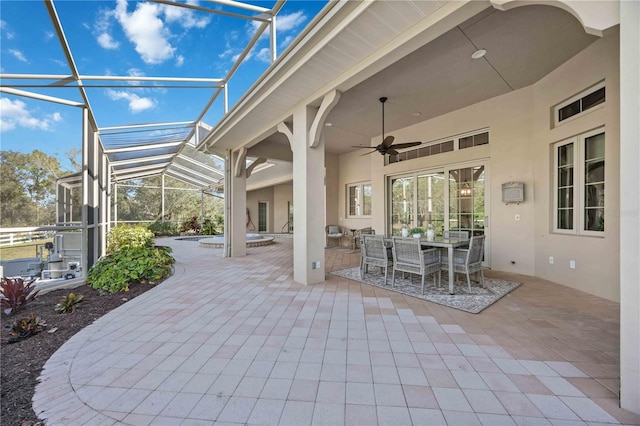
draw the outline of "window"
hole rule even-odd
[[[348,207],[347,214],[348,217],[356,217],[371,216],[371,195],[372,191],[370,183],[360,183],[358,184],[351,184],[347,186]]]
[[[556,126],[565,120],[576,116],[605,102],[606,98],[606,90],[604,81],[574,96],[568,100],[554,107],[554,126]]]
[[[605,133],[600,129],[554,144],[554,232],[587,235],[603,235],[605,223]]]
[[[476,146],[489,144],[489,131],[485,129],[480,131],[476,131],[462,135],[453,136],[439,141],[424,143],[416,148],[402,151],[397,154],[388,156],[387,164],[390,164],[402,161],[429,156],[461,149],[470,148]]]

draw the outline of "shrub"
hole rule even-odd
[[[26,284],[22,278],[4,278],[0,285],[2,292],[0,296],[0,303],[6,315],[10,315],[12,312],[21,308],[28,303],[36,298],[39,290],[35,290],[35,286],[33,286],[35,279],[28,281]]]
[[[145,247],[125,246],[119,250],[99,260],[89,271],[87,277],[87,282],[92,288],[112,293],[129,290],[129,285],[133,283],[155,281],[170,275],[175,260],[171,255],[171,249],[167,247]]]
[[[9,341],[9,343],[14,343],[18,341],[39,333],[46,326],[46,322],[40,318],[36,317],[35,313],[31,313],[30,316],[19,319],[14,322],[11,327],[11,331],[8,333],[13,337]]]
[[[113,228],[108,235],[107,254],[113,253],[124,247],[152,247],[154,235],[149,229],[143,226],[129,226],[126,225]]]
[[[192,232],[198,234],[199,234],[201,230],[201,226],[198,221],[197,216],[192,216],[191,218],[183,222],[180,229],[180,232]]]
[[[78,304],[83,301],[84,297],[80,294],[70,293],[67,296],[62,298],[59,303],[55,305],[54,310],[59,313],[65,313],[74,312]]]
[[[170,222],[157,221],[149,224],[148,229],[153,232],[155,236],[166,236],[177,235],[178,231],[176,225]]]
[[[409,234],[421,234],[424,230],[422,228],[418,227],[413,227],[415,228],[411,228],[409,232],[411,233]]]

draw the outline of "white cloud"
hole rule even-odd
[[[51,40],[56,35],[51,31],[45,31],[45,41]]]
[[[13,39],[15,36],[15,34],[7,29],[7,26],[6,21],[2,20],[0,20],[0,30],[2,30],[3,35],[8,39]]]
[[[256,59],[262,62],[269,63],[271,62],[270,48],[262,48],[256,55]]]
[[[156,106],[156,102],[153,98],[141,97],[136,94],[123,91],[118,91],[110,89],[107,91],[107,95],[113,100],[126,100],[128,103],[129,109],[132,113],[136,113],[151,109]]]
[[[307,21],[307,17],[303,11],[299,11],[286,15],[278,15],[276,19],[276,29],[281,32],[285,32],[293,30],[302,25]]]
[[[54,123],[62,121],[62,117],[58,112],[48,115],[43,118],[35,118],[27,108],[26,104],[22,101],[17,99],[13,101],[4,97],[0,99],[0,131],[8,131],[20,127],[32,129],[48,130],[52,130]]]
[[[176,50],[169,42],[170,33],[164,26],[163,21],[157,16],[161,13],[161,9],[157,4],[140,3],[136,3],[136,8],[134,12],[127,13],[127,0],[118,0],[115,12],[115,17],[122,26],[127,38],[135,45],[135,49],[144,61],[149,64],[158,64],[173,57]]]
[[[177,23],[187,29],[194,28],[205,28],[211,20],[211,18],[208,14],[203,17],[198,17],[194,11],[192,10],[180,7],[165,6],[163,9],[164,15],[167,23]],[[187,4],[196,5],[199,3],[192,1],[187,1]]]
[[[178,67],[181,67],[184,63],[185,58],[184,57],[183,55],[178,55],[176,58],[176,64],[174,64]]]
[[[278,33],[285,33],[293,30],[304,24],[308,20],[307,15],[305,15],[304,11],[300,11],[285,15],[277,15],[276,20],[276,29]],[[256,33],[262,22],[258,21],[251,21],[251,27],[250,36]],[[268,29],[262,33],[261,38],[266,38],[269,34]]]
[[[294,39],[295,37],[291,35],[287,35],[280,43],[280,49],[284,50],[285,49],[287,48]]]
[[[67,67],[67,63],[61,60],[57,59],[51,59],[55,64],[61,67]]]
[[[14,57],[23,62],[28,62],[28,61],[22,52],[18,50],[14,49],[9,49],[9,51]]]
[[[105,49],[114,50],[118,48],[119,47],[119,43],[113,39],[111,35],[105,32],[98,35],[97,40],[99,45]]]

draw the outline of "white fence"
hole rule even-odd
[[[3,229],[0,229],[0,247],[4,247],[11,246],[18,244],[31,242],[37,240],[45,239],[50,237],[50,232],[41,230],[37,231],[21,231],[7,232]]]

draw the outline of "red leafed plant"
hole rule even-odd
[[[29,302],[35,299],[39,291],[40,290],[35,290],[34,279],[25,283],[23,279],[18,277],[19,278],[4,278],[0,284],[2,293],[0,295],[0,303],[6,315],[10,315],[12,312],[21,308]]]

